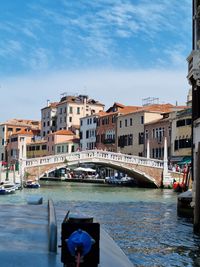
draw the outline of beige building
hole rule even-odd
[[[61,130],[71,130],[75,132],[80,130],[80,120],[81,118],[98,112],[104,110],[104,105],[97,101],[93,99],[89,99],[87,95],[80,95],[78,96],[63,96],[60,101],[61,102],[55,103],[51,103],[46,107],[41,110],[42,116],[42,136],[45,137],[49,134]]]
[[[132,155],[140,156],[144,156],[144,139],[145,141],[144,132],[144,124],[154,120],[162,118],[160,117],[162,116],[158,113],[142,110],[131,113],[119,116],[117,119],[117,137],[118,141],[117,148],[117,152],[119,152]]]
[[[29,143],[27,143],[26,148],[27,158],[31,158],[47,156],[47,140],[31,140],[31,142]]]
[[[144,130],[145,138],[145,145],[144,150],[145,148],[145,156],[147,156],[147,142],[149,142],[149,156],[150,158],[163,159],[164,157],[164,142],[165,136],[167,140],[168,152],[168,156],[172,155],[171,154],[171,123],[170,114],[168,113],[164,113],[166,114],[163,114],[162,118],[145,124]]]
[[[74,138],[72,139],[71,139],[65,142],[57,143],[55,146],[55,154],[71,153],[76,151],[79,150],[79,140],[78,138]]]
[[[179,111],[173,113],[172,122],[172,134],[171,141],[172,157],[178,157],[191,156],[191,152],[192,140],[191,135],[192,137],[192,130],[191,126],[192,122],[192,110],[190,106],[189,108]]]
[[[7,161],[7,159],[9,151],[7,151],[8,141],[9,143],[9,138],[14,134],[18,133],[23,130],[30,130],[37,131],[37,133],[40,131],[41,125],[39,121],[32,120],[18,119],[12,119],[0,124],[0,161]]]
[[[149,105],[141,107],[140,109],[134,112],[119,116],[118,115],[117,122],[117,151],[123,153],[130,154],[138,156],[146,156],[145,147],[145,125],[156,120],[162,119],[162,114],[165,113],[170,112],[175,109],[176,110],[181,108],[170,104],[152,104],[154,105]]]
[[[8,163],[15,163],[19,161],[19,159],[23,158],[27,158],[27,147],[26,149],[27,144],[31,142],[36,135],[41,131],[37,130],[23,129],[11,135],[8,140],[7,149],[7,159]]]

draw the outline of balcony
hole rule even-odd
[[[105,144],[111,144],[115,143],[115,139],[111,138],[107,138],[109,139],[104,139],[103,142]]]

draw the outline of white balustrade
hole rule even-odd
[[[60,163],[69,162],[73,162],[81,160],[83,161],[85,160],[89,160],[92,158],[96,160],[100,160],[107,161],[107,160],[115,162],[125,163],[129,163],[146,166],[163,168],[163,162],[164,161],[147,158],[124,154],[112,152],[100,150],[88,150],[86,151],[74,152],[70,154],[68,154],[54,155],[45,157],[29,159],[23,159],[24,164],[23,165],[25,168],[32,167],[40,166],[50,164]]]

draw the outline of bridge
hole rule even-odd
[[[69,153],[71,154],[61,154],[38,158],[26,159],[22,159],[20,162],[20,176],[25,179],[27,172],[31,178],[40,178],[45,175],[45,174],[60,168],[73,165],[78,165],[82,163],[91,163],[101,165],[115,169],[126,173],[137,181],[140,186],[159,187],[164,184],[164,186],[171,184],[175,173],[170,173],[164,169],[167,167],[164,161],[136,156],[106,151],[100,150],[91,150]]]

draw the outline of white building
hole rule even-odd
[[[69,96],[63,96],[60,101],[61,102],[48,104],[49,105],[41,110],[42,116],[42,136],[44,137],[48,134],[56,131],[63,130],[71,130],[75,131],[80,129],[80,118],[91,115],[103,110],[105,106],[99,102],[92,99],[89,99],[87,95]]]
[[[47,102],[47,106],[42,109],[41,110],[41,135],[42,137],[46,137],[48,134],[56,131],[56,123],[57,105],[58,104],[57,102],[51,103]]]
[[[80,123],[80,146],[81,150],[92,149],[94,149],[96,146],[96,133],[97,121],[98,115],[96,114],[81,118]]]

